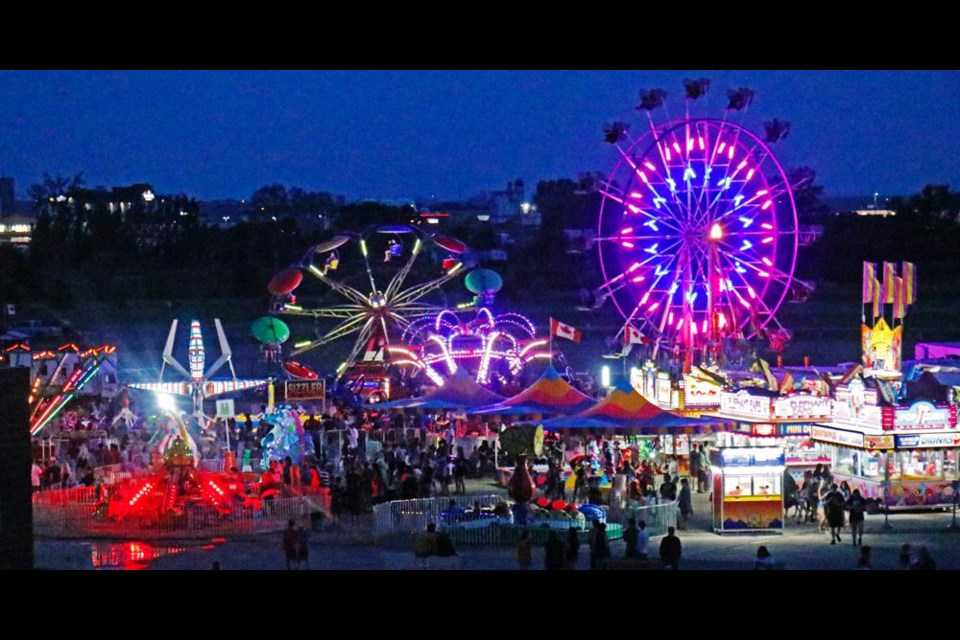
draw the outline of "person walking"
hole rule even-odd
[[[291,518],[288,522],[288,527],[284,530],[282,538],[282,543],[286,561],[286,568],[289,570],[299,567],[298,551],[299,543],[299,533],[296,529],[296,522]]]
[[[637,549],[639,530],[636,525],[636,520],[633,518],[629,518],[627,527],[623,531],[623,537],[625,544],[625,558],[633,558],[637,557]]]
[[[639,530],[637,536],[637,557],[646,560],[648,557],[648,549],[650,534],[646,528],[646,524],[645,520],[640,520],[638,523]]]
[[[528,569],[532,563],[532,544],[531,535],[529,529],[524,528],[518,541],[516,549],[518,565],[519,565],[521,569]]]
[[[931,555],[926,547],[920,547],[916,564],[912,567],[915,570],[936,570],[936,564]]]
[[[840,532],[844,524],[844,502],[836,484],[832,484],[831,489],[826,498],[825,515],[830,528],[832,545],[841,542]]]
[[[846,505],[849,512],[849,522],[854,545],[862,545],[862,540],[864,525],[866,506],[866,502],[861,496],[859,489],[854,489]]]
[[[686,529],[687,522],[693,513],[692,502],[692,496],[688,478],[681,479],[681,487],[678,498],[678,505],[681,516],[681,520],[678,524],[680,529]]]
[[[603,569],[606,561],[610,556],[609,542],[608,542],[605,523],[595,521],[596,529],[593,533],[590,543],[591,555],[591,569]]]
[[[893,568],[896,570],[911,570],[915,567],[916,562],[912,554],[912,549],[910,543],[903,543],[900,548],[900,552],[898,556],[897,565]]]
[[[545,548],[545,570],[562,570],[564,563],[564,543],[560,540],[556,530],[551,530]]]
[[[680,540],[676,535],[674,526],[669,526],[668,533],[661,541],[659,550],[661,562],[666,569],[668,567],[674,570],[678,570],[679,566],[679,562],[682,554],[682,545]]]

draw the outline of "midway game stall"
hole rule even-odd
[[[761,447],[727,447],[711,451],[710,457],[713,482],[712,498],[713,504],[713,528],[716,533],[783,533],[784,507],[783,483],[784,473],[784,449],[780,446]]]
[[[861,381],[855,381],[847,387],[838,387],[832,421],[812,428],[810,437],[830,459],[831,469],[837,482],[847,481],[851,489],[859,489],[863,496],[892,508],[941,507],[953,504],[953,481],[958,479],[958,454],[960,450],[960,432],[957,428],[957,405],[938,405],[925,400],[917,400],[906,406],[879,406],[876,389],[864,389]]]
[[[783,448],[785,467],[797,483],[801,483],[805,471],[814,470],[817,464],[830,464],[830,457],[815,446],[810,437],[812,426],[832,417],[832,400],[828,397],[800,394],[789,396],[754,395],[742,390],[738,392],[722,392],[720,399],[720,412],[712,415],[736,421],[735,431],[717,434],[717,444],[721,447],[759,446],[763,447],[778,446]]]

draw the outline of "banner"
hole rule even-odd
[[[893,309],[893,319],[901,319],[905,316],[906,308],[904,292],[904,279],[899,277],[894,277],[894,284]]]
[[[894,263],[884,262],[883,265],[883,280],[882,284],[883,298],[882,302],[885,304],[894,303],[894,297],[896,266]]]
[[[916,279],[917,275],[914,263],[904,261],[902,264],[902,279],[905,295],[904,304],[911,305],[915,303],[916,297],[917,281]]]
[[[875,263],[863,262],[862,302],[865,304],[874,301],[874,295],[873,282],[876,277],[876,268]]]

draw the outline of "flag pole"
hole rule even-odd
[[[553,319],[554,318],[550,317],[548,330],[549,336],[549,347],[548,345],[549,353],[549,360],[551,368],[553,367],[553,350],[552,346],[553,330]]]

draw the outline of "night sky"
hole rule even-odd
[[[261,71],[4,71],[0,73],[0,175],[14,176],[20,195],[45,172],[69,175],[83,171],[88,186],[151,182],[160,193],[184,192],[202,199],[247,197],[261,185],[277,182],[359,198],[467,198],[484,189],[502,189],[508,180],[523,178],[531,192],[537,181],[592,171],[608,172],[614,164],[614,152],[602,142],[602,123],[616,119],[642,125],[635,110],[640,88],[664,87],[668,92],[667,112],[653,112],[657,119],[683,114],[683,78],[709,77],[714,84],[696,109],[700,115],[720,117],[728,88],[745,86],[756,90],[755,100],[741,122],[760,134],[763,122],[774,117],[792,122],[792,133],[775,148],[784,166],[812,166],[829,195],[910,194],[932,181],[960,187],[960,72],[952,71]]]

